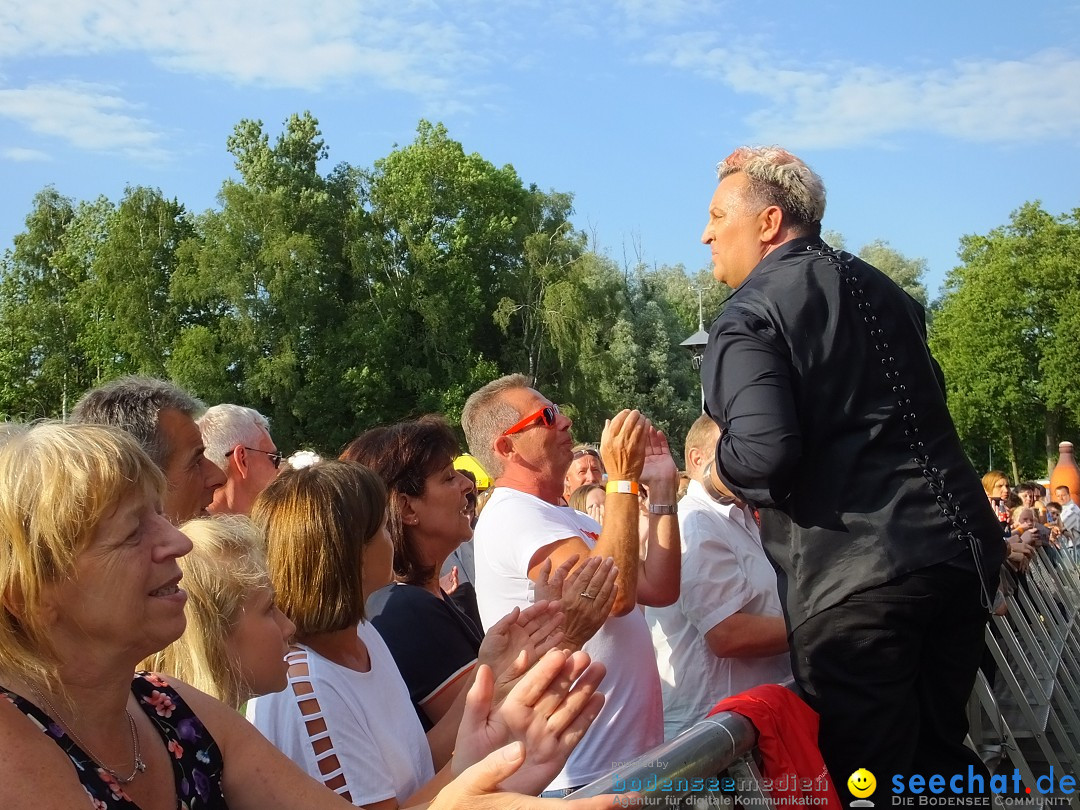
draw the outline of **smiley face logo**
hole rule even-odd
[[[871,796],[876,789],[876,778],[871,772],[864,768],[860,768],[851,775],[847,782],[848,790],[856,797],[862,799]]]

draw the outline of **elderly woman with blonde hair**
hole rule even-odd
[[[179,680],[134,671],[140,660],[174,642],[185,631],[185,597],[178,560],[191,549],[191,541],[163,517],[164,475],[128,434],[105,426],[46,424],[10,436],[0,447],[0,696],[0,805],[6,809],[143,808],[147,810],[224,808],[260,810],[345,807],[340,798],[301,772],[231,708]],[[435,798],[432,808],[544,807],[540,800],[497,792],[498,785],[521,768],[529,752],[517,741],[465,771]],[[553,653],[523,679],[555,717],[568,712],[581,725],[564,673],[566,659]],[[553,727],[547,739],[557,741],[546,756],[561,756],[570,739]],[[483,694],[475,694],[471,705],[482,724],[489,714]],[[583,802],[581,807],[608,807],[611,797]],[[494,747],[508,741],[496,734]]]

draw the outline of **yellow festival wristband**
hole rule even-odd
[[[608,493],[623,494],[632,494],[637,495],[639,492],[639,486],[637,481],[629,480],[609,480],[606,485],[605,490]]]

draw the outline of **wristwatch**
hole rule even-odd
[[[650,503],[648,509],[651,514],[664,515],[674,515],[678,513],[678,503],[668,504],[660,504]]]

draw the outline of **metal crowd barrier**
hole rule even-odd
[[[993,617],[986,631],[986,647],[996,666],[993,686],[982,670],[978,673],[969,708],[970,742],[982,755],[991,773],[1006,761],[1019,771],[1023,786],[1031,788],[1029,805],[1080,808],[1080,795],[1037,791],[1038,781],[1051,766],[1057,775],[1074,775],[1080,782],[1080,566],[1070,553],[1040,548],[1025,577],[1016,580],[1013,592],[1005,596],[1007,615]],[[754,761],[757,733],[751,722],[739,715],[721,712],[627,764],[623,764],[571,795],[575,798],[614,793],[627,795],[622,806],[715,807],[750,807],[775,808]]]
[[[988,679],[985,669],[978,674],[969,713],[972,740],[991,769],[1007,759],[1019,772],[1025,786],[1034,788],[1051,767],[1056,775],[1080,776],[1080,630],[1077,611],[1080,604],[1080,569],[1071,553],[1040,547],[1025,577],[1016,578],[1013,591],[1005,596],[1007,615],[993,617],[986,631],[986,645],[995,665]],[[1064,805],[1080,810],[1080,799],[1077,795],[1049,794],[1055,806]],[[1032,793],[1044,799],[1041,790]]]
[[[773,809],[774,805],[768,792],[761,787],[762,778],[753,758],[758,733],[749,720],[737,714],[721,712],[697,724],[673,739],[649,751],[631,762],[615,767],[611,772],[578,790],[567,798],[585,798],[614,792],[624,795],[623,806],[645,807],[656,806],[698,808],[731,807],[736,799],[745,807]]]

